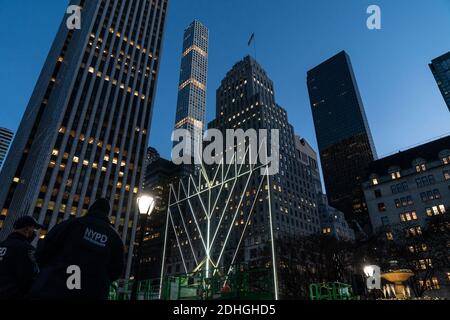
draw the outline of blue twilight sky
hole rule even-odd
[[[450,115],[427,64],[432,59],[450,50],[450,0],[370,0],[276,0],[170,0],[166,34],[150,142],[167,158],[170,154],[170,135],[174,123],[183,29],[194,19],[200,19],[210,30],[210,60],[207,114],[209,122],[215,115],[215,92],[221,80],[234,63],[253,50],[246,45],[251,32],[257,33],[257,58],[274,81],[277,100],[288,112],[290,122],[294,125],[296,133],[306,138],[316,147],[316,142],[306,83],[306,71],[345,48],[351,57],[371,129],[379,155],[384,155],[450,132]],[[67,5],[68,0],[21,0],[7,1],[1,0],[0,5],[0,126],[16,130]],[[369,31],[366,27],[366,9],[371,4],[378,4],[382,10],[382,31]]]

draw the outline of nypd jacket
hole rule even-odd
[[[0,300],[13,300],[24,299],[31,287],[32,283],[38,272],[38,267],[34,259],[35,249],[27,240],[26,237],[18,233],[12,233],[6,240],[0,243]]]
[[[104,300],[108,298],[109,288],[111,283],[121,277],[124,267],[124,248],[123,243],[117,232],[112,228],[107,217],[100,213],[93,212],[84,217],[66,221],[54,227],[49,233],[46,238],[38,247],[36,256],[41,272],[33,286],[30,298],[40,300],[78,299],[97,300]]]

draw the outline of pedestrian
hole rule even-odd
[[[109,222],[110,203],[105,199],[100,199],[93,204],[84,217],[68,220],[56,226],[50,231],[45,239],[38,247],[36,254],[36,258],[41,271],[33,286],[30,297],[34,300],[69,300],[73,299],[92,300],[107,300],[111,283],[122,277],[124,266],[124,245],[119,235]]]
[[[0,243],[0,300],[23,300],[26,296],[31,288],[34,279],[37,275],[39,270],[35,258],[35,249],[30,243],[37,237],[36,230],[43,228],[30,216],[25,216],[18,219],[13,226],[14,230],[5,241]]]

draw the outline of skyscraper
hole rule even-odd
[[[329,204],[333,207],[345,213],[347,220],[351,223],[355,220],[362,225],[368,225],[369,219],[361,185],[364,180],[365,174],[368,164],[376,158],[375,148],[367,120],[363,104],[349,56],[343,51],[308,72],[307,77],[307,82],[324,178]]]
[[[429,65],[432,72],[435,78],[441,92],[450,112],[450,52],[449,52],[433,60],[431,64]]]
[[[201,147],[201,141],[205,123],[207,84],[209,31],[205,26],[198,21],[194,21],[185,29],[184,36],[180,75],[178,91],[177,109],[176,114],[175,129],[187,129],[190,133],[191,137],[190,141],[191,145],[189,157],[193,157],[196,155],[195,150],[195,146]],[[175,141],[174,145],[179,144]]]
[[[227,129],[241,129],[246,130],[275,129],[279,130],[279,158],[280,170],[278,174],[271,176],[273,188],[272,198],[275,215],[276,234],[284,234],[292,236],[305,236],[319,232],[319,223],[316,202],[316,191],[317,185],[308,164],[303,163],[296,147],[296,138],[293,127],[289,122],[286,110],[276,103],[274,87],[273,82],[259,63],[253,57],[247,56],[237,63],[222,81],[217,93],[216,119],[209,124],[209,128],[219,129],[225,135]],[[261,215],[264,216],[263,211],[269,208],[261,208]],[[257,188],[257,186],[250,183],[251,188]],[[268,138],[270,150],[270,138]]]
[[[322,185],[318,163],[317,153],[305,139],[296,136],[295,141],[297,152],[297,156],[311,174],[316,187],[317,200],[319,209],[322,234],[331,235],[341,240],[344,239],[350,240],[354,238],[353,230],[348,226],[343,213],[329,206],[327,198],[322,192]]]
[[[0,203],[1,220],[5,220],[1,232],[2,239],[10,232],[15,219],[22,215],[33,215],[44,227],[39,238],[44,238],[47,232],[60,221],[84,215],[96,198],[105,197],[111,200],[112,221],[128,248],[127,275],[130,270],[137,219],[136,198],[142,184],[149,134],[168,0],[112,0],[72,0],[71,5],[81,6],[81,29],[69,30],[66,25],[67,15],[63,20],[37,83],[1,176]]]
[[[4,161],[8,152],[11,143],[13,138],[14,133],[10,130],[5,128],[0,128],[0,171],[1,169]]]

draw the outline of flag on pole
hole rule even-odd
[[[255,39],[255,33],[252,33],[252,34],[248,42],[248,46],[250,46]]]

